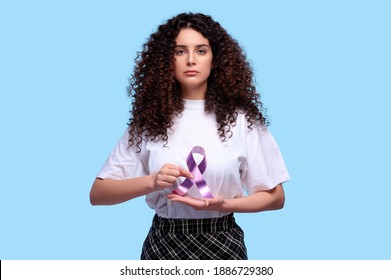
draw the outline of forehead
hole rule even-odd
[[[181,29],[178,35],[175,40],[177,45],[184,45],[189,46],[196,45],[205,44],[209,45],[209,40],[205,37],[199,32],[191,28],[183,28],[185,29]]]

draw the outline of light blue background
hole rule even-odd
[[[286,207],[280,211],[236,215],[245,232],[250,259],[391,259],[390,198],[390,120],[391,68],[390,17],[391,9],[388,1],[209,1],[2,1],[0,5],[0,93],[1,150],[0,209],[0,259],[138,259],[142,243],[149,228],[153,213],[141,198],[119,205],[107,207],[91,207],[88,196],[93,179],[126,127],[130,101],[126,94],[127,81],[131,73],[136,52],[158,25],[179,12],[190,11],[212,14],[244,48],[254,68],[258,89],[261,93],[271,119],[271,130],[280,145],[292,178],[286,185]]]

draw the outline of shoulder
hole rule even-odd
[[[267,126],[256,120],[250,120],[249,118],[243,110],[238,110],[237,113],[236,125],[237,125],[243,129],[246,133],[247,134],[258,133],[265,134],[269,133]]]

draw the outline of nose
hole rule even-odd
[[[196,63],[195,57],[193,53],[191,52],[190,52],[187,59],[187,64],[190,65],[195,65]]]

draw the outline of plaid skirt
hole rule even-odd
[[[200,219],[169,219],[160,217],[156,215],[154,216],[151,228],[144,242],[141,255],[141,260],[247,260],[247,250],[244,241],[244,235],[243,231],[236,223],[233,214],[231,214],[220,218]]]

